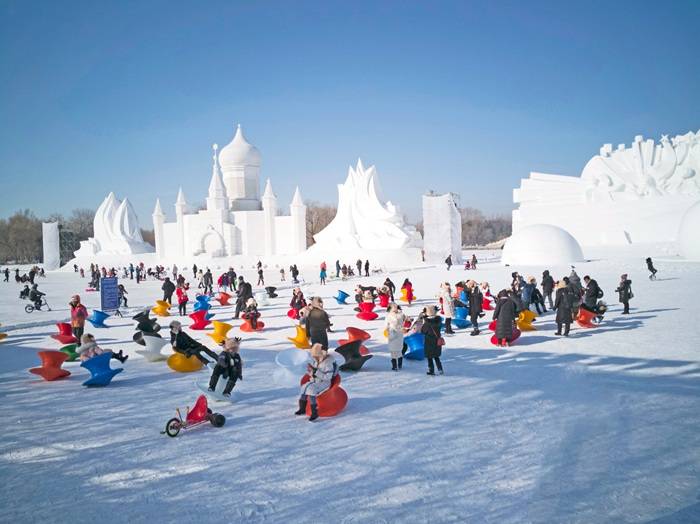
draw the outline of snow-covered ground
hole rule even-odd
[[[602,326],[590,331],[573,326],[571,338],[554,337],[553,315],[548,313],[508,351],[491,346],[489,332],[473,338],[463,331],[448,339],[444,356],[445,376],[427,377],[425,362],[406,361],[403,372],[392,373],[382,332],[384,319],[368,323],[355,318],[352,306],[338,306],[331,298],[339,288],[351,292],[355,283],[379,285],[386,275],[305,287],[307,293],[322,295],[334,323],[331,348],[349,325],[367,329],[374,335],[367,345],[375,355],[358,374],[343,373],[343,385],[351,400],[342,415],[312,423],[294,415],[298,389],[281,387],[272,381],[276,353],[291,346],[285,339],[295,331],[286,316],[291,289],[281,286],[280,297],[261,310],[267,329],[243,340],[245,367],[236,402],[212,405],[228,419],[223,429],[204,426],[171,439],[159,433],[178,407],[191,406],[200,392],[192,384],[208,373],[176,374],[163,363],[148,363],[134,354],[132,313],[160,298],[159,282],[125,281],[133,311],[124,318],[109,318],[109,329],[90,329],[103,347],[122,348],[132,356],[108,388],[87,389],[80,386],[88,373],[74,362],[64,365],[74,374],[66,380],[48,383],[26,371],[38,363],[35,351],[60,347],[48,336],[56,330],[52,323],[68,317],[67,297],[80,291],[88,308],[99,306],[98,294],[83,292],[87,282],[71,272],[54,272],[39,281],[54,311],[25,314],[16,283],[0,283],[0,320],[9,336],[0,346],[0,398],[4,423],[0,445],[0,522],[306,522],[310,523],[443,522],[700,522],[700,375],[698,308],[700,264],[658,258],[659,280],[649,282],[643,259],[663,252],[601,252],[576,268],[598,280],[611,307]],[[507,285],[512,270],[540,277],[543,268],[505,268],[484,262],[475,273],[435,266],[406,269],[389,274],[397,285],[410,276],[419,300],[407,310],[413,314],[432,301],[440,281],[470,278],[489,281],[494,292]],[[614,292],[620,273],[628,272],[633,282],[632,315],[622,316]],[[233,309],[214,306],[215,319],[230,320]],[[555,279],[569,273],[569,267],[551,267]],[[302,268],[307,280],[317,280],[317,268]],[[212,344],[204,332],[191,332],[197,339]],[[277,284],[278,273],[270,269],[270,284]]]

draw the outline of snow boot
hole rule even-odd
[[[312,403],[311,406],[311,415],[308,420],[311,422],[315,421],[319,417],[316,404]]]
[[[299,399],[299,409],[293,414],[298,415],[304,415],[306,412],[307,403],[307,399]]]
[[[391,359],[392,369],[394,371],[398,371],[397,363],[397,359],[393,358]]]
[[[403,357],[399,357],[398,360],[398,369],[401,370],[402,368]]]

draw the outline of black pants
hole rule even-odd
[[[212,284],[208,283],[204,285],[204,289],[203,293],[208,295],[213,293],[213,289]]]
[[[397,358],[399,359],[393,358],[391,360],[392,366],[392,370],[401,369],[402,369],[402,365],[403,359],[402,357]]]
[[[313,344],[317,343],[321,344],[324,349],[328,349],[328,338],[326,330],[314,330],[309,333],[310,342],[313,346]]]
[[[570,323],[567,323],[557,322],[557,333],[562,333],[562,326],[564,326],[564,335],[568,335],[570,330]]]
[[[205,365],[211,362],[205,358],[201,354],[201,352],[204,352],[211,357],[215,362],[218,358],[218,355],[214,352],[205,346],[201,345],[200,347],[196,348],[192,348],[185,351],[179,350],[174,350],[188,357],[195,356]]]
[[[215,389],[217,384],[220,377],[225,374],[226,370],[227,369],[217,364],[214,369],[210,381],[209,386],[211,389]],[[237,379],[238,378],[231,373],[229,373],[227,382],[225,387],[222,394],[229,394],[235,386]]]
[[[442,371],[443,370],[440,358],[438,357],[427,358],[428,362],[429,372],[434,373],[436,364],[438,371]]]
[[[549,304],[549,308],[552,309],[553,309],[552,293],[551,291],[547,293],[543,296],[548,300]],[[543,301],[543,306],[544,304],[544,299]]]
[[[233,319],[238,319],[240,315],[241,310],[245,309],[245,300],[239,298],[236,303],[236,306],[234,315]]]
[[[446,318],[445,321],[445,332],[446,334],[450,334],[454,333],[451,326],[452,319],[450,318]]]
[[[178,314],[182,316],[185,316],[186,314],[186,308],[187,302],[183,302],[178,304]]]
[[[629,312],[629,301],[625,301],[623,302],[622,302],[624,307],[623,314],[628,314]]]
[[[164,297],[163,300],[167,302],[169,303],[167,304],[172,304],[172,298],[173,294],[172,292],[170,293],[164,293]]]
[[[546,311],[545,307],[544,306],[544,302],[540,303],[541,302],[534,302],[534,305],[536,309],[537,315],[542,314],[541,308],[542,309],[545,311]],[[540,307],[541,305],[542,307],[542,308]]]
[[[72,327],[72,330],[73,336],[77,338],[79,345],[81,342],[81,338],[84,332],[84,327],[82,326],[80,327]]]
[[[474,332],[479,330],[478,325],[478,321],[479,317],[477,313],[476,315],[470,315],[470,321],[473,327]]]

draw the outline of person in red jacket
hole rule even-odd
[[[186,316],[186,306],[189,300],[187,293],[187,286],[184,284],[178,284],[176,291],[177,300],[178,302],[178,314],[182,316]]]
[[[406,278],[401,288],[403,290],[405,290],[405,296],[408,303],[410,305],[414,299],[412,288],[412,284],[408,278]]]
[[[85,321],[88,315],[86,307],[80,302],[80,296],[76,294],[71,299],[69,303],[71,314],[71,326],[73,335],[80,341],[84,331]]]

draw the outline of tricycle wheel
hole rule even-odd
[[[34,307],[31,305],[26,305],[25,308],[25,312],[28,313],[32,313],[34,311]]]
[[[179,433],[182,427],[181,421],[177,418],[172,418],[167,422],[165,430],[166,434],[171,437],[176,437]]]

